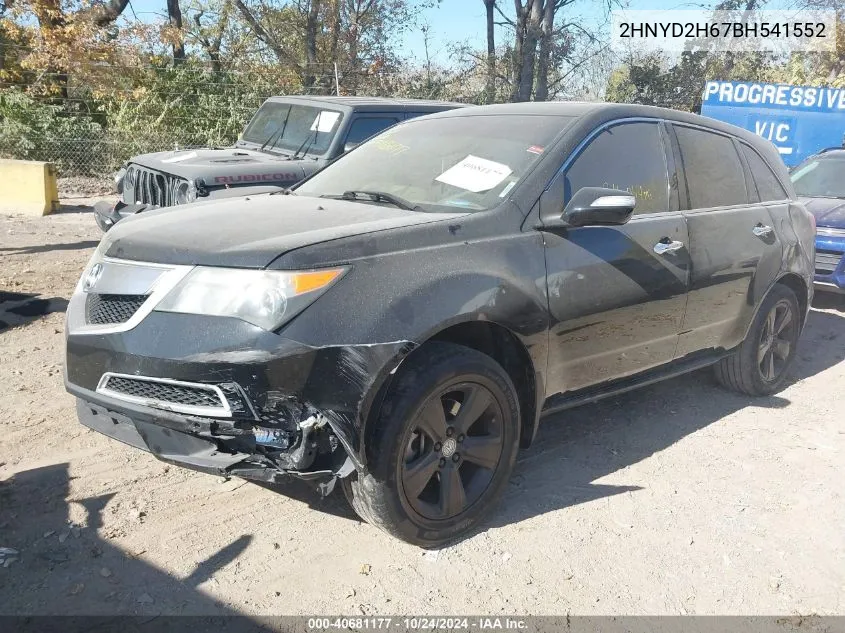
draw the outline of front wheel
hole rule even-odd
[[[491,358],[475,350],[458,345],[436,342],[420,349],[404,363],[382,406],[369,446],[369,472],[362,477],[354,475],[343,480],[343,489],[351,505],[362,518],[407,542],[427,547],[440,545],[464,535],[487,514],[506,485],[514,464],[517,451],[520,415],[516,390],[504,369]]]
[[[794,359],[800,330],[801,318],[798,301],[793,291],[785,286],[777,284],[764,299],[745,340],[733,353],[715,365],[715,374],[721,384],[735,391],[755,396],[768,395],[776,392],[783,386],[788,368]]]

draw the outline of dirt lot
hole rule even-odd
[[[527,614],[845,614],[845,381],[845,316],[837,299],[812,312],[790,385],[780,395],[756,401],[720,390],[704,371],[547,420],[533,448],[523,453],[502,504],[484,529],[451,548],[424,553],[358,521],[339,496],[322,501],[306,487],[292,484],[276,489],[181,470],[82,428],[62,384],[64,306],[100,234],[87,208],[76,208],[42,219],[0,217],[0,513],[0,546],[19,551],[16,556],[0,556],[0,614],[301,614],[504,613]]]

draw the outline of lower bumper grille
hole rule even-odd
[[[817,250],[815,262],[815,270],[816,274],[826,275],[835,271],[839,264],[844,254],[830,251],[819,251]]]
[[[148,377],[106,373],[102,378],[97,388],[97,392],[125,401],[187,414],[217,417],[230,417],[232,412],[229,404],[219,386]]]
[[[148,295],[89,294],[86,300],[86,323],[100,325],[125,323],[133,316],[145,301]]]

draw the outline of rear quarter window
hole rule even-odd
[[[673,124],[677,137],[688,188],[691,209],[708,208],[743,204],[747,204],[749,200],[743,167],[731,138],[715,133],[699,129]]]
[[[361,117],[356,119],[352,122],[346,139],[346,143],[359,144],[365,140],[394,125],[399,121],[395,118],[391,117]]]
[[[745,144],[741,144],[742,150],[751,171],[761,202],[770,201],[783,200],[789,197],[777,177],[769,166],[759,155],[755,150]]]

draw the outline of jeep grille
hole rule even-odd
[[[148,204],[160,207],[176,205],[176,191],[180,184],[187,181],[182,178],[143,167],[132,163],[128,168],[124,180],[123,194],[125,203],[129,204],[136,203]]]

